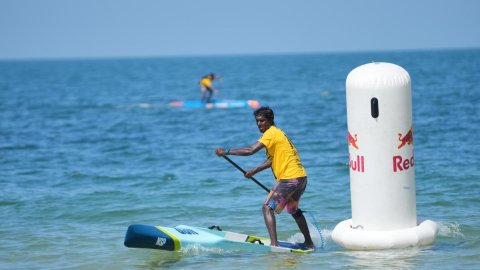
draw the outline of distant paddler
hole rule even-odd
[[[218,80],[221,78],[212,73],[211,73],[207,75],[203,77],[202,77],[199,83],[201,89],[202,95],[201,101],[203,102],[210,103],[214,92],[218,94],[219,91],[213,87],[213,82],[214,80]]]
[[[257,142],[250,146],[236,149],[231,149],[217,148],[215,152],[217,156],[233,155],[244,156],[248,156],[254,154],[263,148],[266,148],[267,160],[255,168],[244,173],[245,178],[251,178],[257,173],[271,167],[275,178],[276,178],[276,183],[270,192],[262,206],[263,215],[269,233],[272,246],[278,246],[275,213],[280,214],[284,208],[293,217],[297,224],[305,239],[305,246],[309,248],[314,248],[307,224],[306,220],[301,209],[298,208],[300,199],[307,185],[307,174],[302,164],[297,150],[285,133],[274,124],[274,111],[268,107],[262,107],[254,111],[256,123],[259,130],[263,134]]]

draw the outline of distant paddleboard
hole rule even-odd
[[[216,100],[209,103],[204,102],[197,100],[186,100],[182,101],[173,101],[168,104],[169,106],[174,107],[197,108],[240,108],[258,108],[260,105],[257,100]]]
[[[276,247],[270,246],[270,240],[267,238],[253,236],[221,230],[218,226],[213,226],[209,228],[203,228],[181,225],[174,227],[167,227],[143,225],[130,225],[127,231],[125,238],[124,245],[131,248],[143,248],[156,249],[170,251],[178,251],[192,247],[216,248],[228,251],[232,251],[236,250],[241,251],[264,252],[281,252],[308,253],[314,251],[298,244],[279,241],[280,246]]]

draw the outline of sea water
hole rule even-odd
[[[480,50],[441,50],[431,51],[377,52],[325,54],[150,58],[134,59],[93,59],[10,61],[0,61],[0,213],[0,269],[145,269],[168,268],[191,269],[274,268],[325,269],[477,269],[480,261],[480,167],[478,155],[480,151]],[[332,242],[331,231],[338,222],[351,217],[345,95],[345,80],[349,72],[359,65],[381,61],[394,63],[408,70],[412,80],[415,163],[418,215],[435,221],[440,225],[438,237],[432,246],[382,251],[349,251]],[[230,99],[254,99],[274,109],[276,125],[284,130],[297,147],[308,174],[308,186],[299,206],[314,216],[325,239],[325,247],[307,255],[291,254],[261,254],[194,247],[178,252],[126,248],[122,245],[126,229],[131,224],[174,226],[181,224],[204,227],[215,224],[226,230],[267,237],[261,210],[266,192],[213,152],[216,147],[237,148],[253,144],[260,136],[250,108],[224,109],[200,109],[168,108],[168,101],[200,98],[198,79],[211,71],[223,78],[214,84],[220,91],[215,98]],[[277,229],[280,240],[293,240],[302,238],[294,221],[287,213],[277,216]],[[262,151],[251,157],[230,156],[243,168],[251,169],[266,159]],[[275,182],[269,169],[254,176],[270,188]]]

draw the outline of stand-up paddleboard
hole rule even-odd
[[[207,228],[203,228],[181,225],[174,227],[167,227],[144,225],[130,225],[126,233],[124,245],[133,248],[146,248],[170,251],[178,251],[184,248],[194,247],[217,248],[227,251],[232,251],[237,250],[242,251],[265,252],[283,252],[306,253],[314,251],[314,249],[309,249],[299,244],[278,241],[280,246],[276,247],[270,246],[270,239],[226,231],[221,230],[218,226],[214,226]]]
[[[241,108],[258,108],[260,105],[257,100],[216,100],[209,103],[204,102],[197,100],[186,100],[182,101],[173,101],[167,104],[172,107],[198,108]]]

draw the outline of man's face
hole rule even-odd
[[[271,121],[267,120],[263,115],[259,115],[255,117],[257,126],[260,132],[263,133],[272,125]]]

